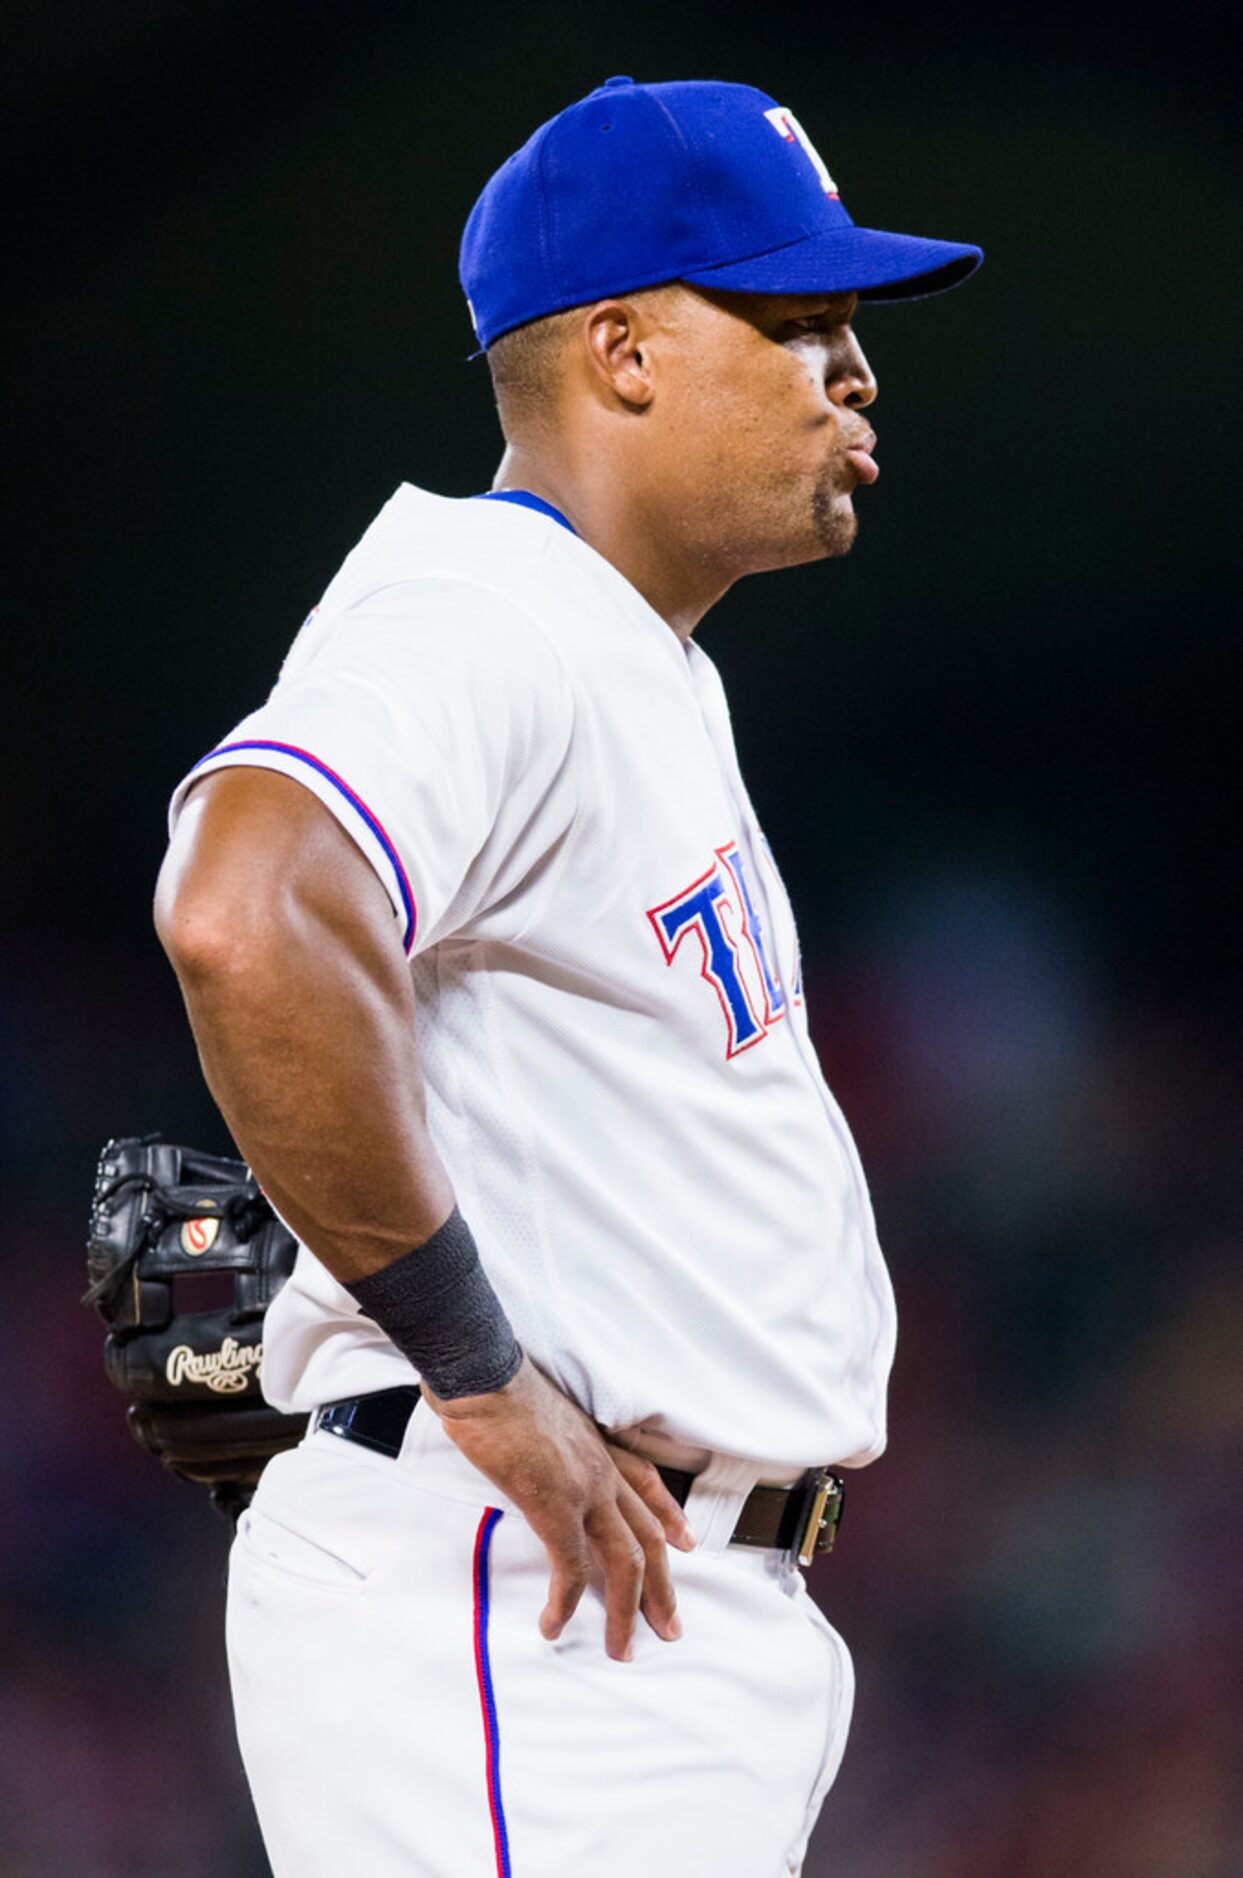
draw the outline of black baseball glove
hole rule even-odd
[[[106,1324],[105,1359],[108,1376],[129,1400],[128,1418],[135,1438],[182,1478],[207,1484],[220,1510],[234,1516],[246,1505],[267,1459],[301,1440],[307,1417],[283,1415],[265,1404],[258,1385],[265,1309],[291,1272],[297,1244],[273,1212],[244,1163],[166,1144],[157,1136],[109,1140],[100,1157],[90,1221],[88,1268],[91,1282],[82,1302],[95,1304]]]

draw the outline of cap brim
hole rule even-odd
[[[930,296],[959,285],[977,270],[983,259],[982,250],[973,246],[882,232],[846,224],[744,260],[684,273],[679,277],[690,283],[732,292],[797,295],[852,292],[869,301],[892,301]]]

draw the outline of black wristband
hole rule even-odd
[[[344,1287],[409,1359],[435,1395],[447,1400],[499,1390],[516,1375],[523,1356],[504,1310],[480,1263],[473,1235],[457,1208],[430,1239],[387,1266]]]

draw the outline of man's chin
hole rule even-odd
[[[848,552],[854,543],[858,530],[858,520],[849,494],[827,486],[820,486],[813,494],[813,520],[822,553],[826,558],[840,557]]]

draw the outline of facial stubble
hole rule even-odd
[[[858,523],[852,504],[842,499],[844,493],[836,476],[836,465],[831,461],[824,469],[813,490],[812,511],[815,530],[827,557],[840,557],[849,551],[857,535]]]

